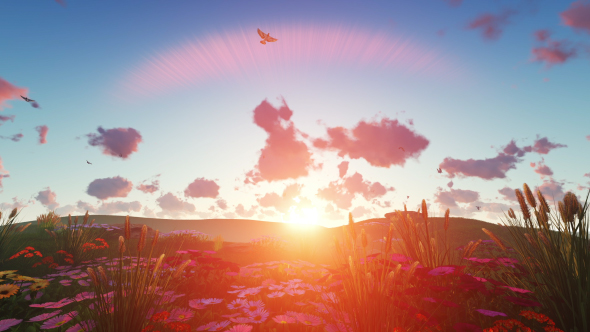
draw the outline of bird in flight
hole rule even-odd
[[[476,206],[476,207],[479,211],[481,207],[480,206]]]
[[[93,164],[91,163],[87,161],[88,164]]]
[[[442,170],[439,168],[437,169],[438,173],[442,173]]]
[[[27,102],[35,102],[35,100],[30,99],[26,97],[23,97],[21,94],[21,98],[22,98]]]
[[[261,44],[266,44],[266,42],[275,42],[279,39],[274,38],[270,36],[270,33],[266,33],[266,34],[259,29],[258,28],[258,33],[263,40],[260,41]]]
[[[403,147],[399,147],[399,149],[402,149],[405,153],[405,149]]]

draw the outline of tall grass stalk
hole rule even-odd
[[[10,214],[7,219],[3,220],[0,224],[0,265],[8,258],[6,252],[15,236],[14,235],[23,231],[30,225],[30,223],[16,227],[15,221],[17,216],[21,212],[17,212],[17,208],[14,208]],[[2,214],[0,211],[0,220],[2,220]],[[21,248],[17,248],[17,252],[18,250]]]
[[[145,245],[147,226],[143,226],[136,249],[135,264],[132,259],[122,256],[129,249],[127,244],[130,237],[130,219],[127,215],[125,222],[125,237],[119,236],[118,264],[116,268],[98,268],[98,273],[92,268],[87,268],[88,274],[92,277],[96,301],[92,308],[88,307],[84,309],[85,314],[92,318],[96,324],[96,332],[102,332],[123,331],[128,332],[140,332],[149,321],[148,314],[151,308],[166,309],[166,304],[162,303],[162,298],[166,292],[174,287],[181,275],[184,268],[189,264],[190,260],[185,261],[174,273],[163,274],[163,267],[165,254],[161,254],[154,265],[153,250],[158,241],[159,231],[156,232],[151,242],[151,247],[146,259],[142,262],[141,255]]]
[[[519,189],[515,190],[520,205],[524,221],[510,213],[507,219],[511,226],[523,227],[523,222],[526,233],[514,231],[513,227],[509,228],[513,241],[517,244],[512,246],[520,257],[526,271],[533,277],[537,287],[532,288],[539,302],[546,304],[545,309],[548,317],[557,317],[558,326],[568,332],[590,331],[590,294],[588,290],[590,278],[590,253],[587,210],[589,192],[583,207],[572,192],[568,192],[562,201],[558,202],[558,213],[552,215],[540,190],[536,192],[541,203],[538,208],[529,187],[524,183],[524,192],[535,213],[531,214],[522,194]],[[517,272],[507,267],[502,267],[507,278],[506,282],[518,287],[532,287],[523,283]],[[556,221],[552,224],[558,229],[557,234],[549,231],[550,221]],[[496,242],[495,236],[490,235]],[[504,250],[506,246],[500,245]]]

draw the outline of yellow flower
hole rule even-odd
[[[3,284],[5,285],[0,285],[0,299],[11,297],[12,295],[16,294],[18,290],[20,287],[14,284]]]
[[[35,283],[28,287],[32,291],[37,291],[45,288],[49,285],[49,281],[45,280],[41,280],[41,281]]]
[[[12,280],[17,281],[32,281],[35,279],[27,276],[18,275],[15,277],[11,278]]]
[[[7,270],[5,271],[0,271],[0,277],[2,277],[6,275],[13,274],[15,272],[17,272],[17,270]]]
[[[15,274],[8,274],[7,273],[6,278],[10,279],[17,278],[21,275]]]

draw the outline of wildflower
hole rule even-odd
[[[72,326],[65,331],[67,332],[82,332],[91,331],[96,325],[97,324],[93,321],[87,320],[89,321],[84,321]]]
[[[275,316],[273,319],[276,323],[283,324],[295,323],[298,321],[294,318],[286,315],[277,315],[279,316]]]
[[[8,270],[4,271],[0,271],[0,278],[6,275],[13,274],[15,272],[17,272],[17,270]]]
[[[256,310],[255,311],[250,313],[249,315],[252,321],[252,323],[261,323],[265,321],[268,318],[269,314],[267,311],[261,308]]]
[[[239,324],[241,325],[236,325],[231,328],[228,330],[225,331],[229,332],[251,332],[251,331],[253,327],[249,325]]]
[[[16,294],[18,290],[20,287],[15,284],[2,284],[4,285],[0,285],[0,299],[11,297],[12,295]]]
[[[319,317],[309,314],[302,313],[296,316],[298,321],[305,325],[309,325],[316,326],[321,324],[323,320]]]
[[[49,281],[45,280],[40,280],[33,284],[34,285],[29,286],[29,289],[32,291],[37,291],[45,288],[49,285]]]
[[[18,319],[10,318],[12,319],[8,319],[0,320],[0,331],[5,331],[16,325],[20,324],[23,320],[22,319]]]
[[[41,324],[41,329],[53,329],[61,326],[65,324],[71,320],[77,315],[77,311],[73,311],[73,312],[55,317],[48,320],[42,325]]]
[[[243,309],[242,309],[244,313],[248,314],[264,307],[264,303],[260,300],[256,301],[248,301],[243,305]]]
[[[188,309],[180,309],[178,308],[171,311],[169,320],[173,322],[176,321],[180,321],[180,322],[189,320],[190,319],[194,316],[194,312]]]
[[[232,323],[231,322],[227,320],[225,321],[224,321],[217,323],[208,329],[208,331],[220,331],[228,325]]]
[[[28,322],[32,322],[43,321],[55,316],[61,312],[63,310],[59,310],[52,312],[48,313],[44,313],[40,315],[34,317],[29,320]]]

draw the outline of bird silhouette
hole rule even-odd
[[[261,44],[266,44],[266,42],[275,42],[279,39],[274,38],[270,36],[270,33],[266,33],[266,34],[259,29],[258,28],[258,33],[263,40],[260,41]]]
[[[403,147],[399,147],[399,149],[402,149],[405,153],[405,149]]]
[[[30,102],[35,102],[35,100],[30,99],[26,97],[23,97],[21,94],[21,99],[22,97],[25,101]]]
[[[91,163],[87,161],[88,164],[93,164]]]
[[[479,211],[481,207],[480,206],[476,206],[476,207]]]
[[[438,173],[442,173],[442,170],[439,168],[437,169]]]

